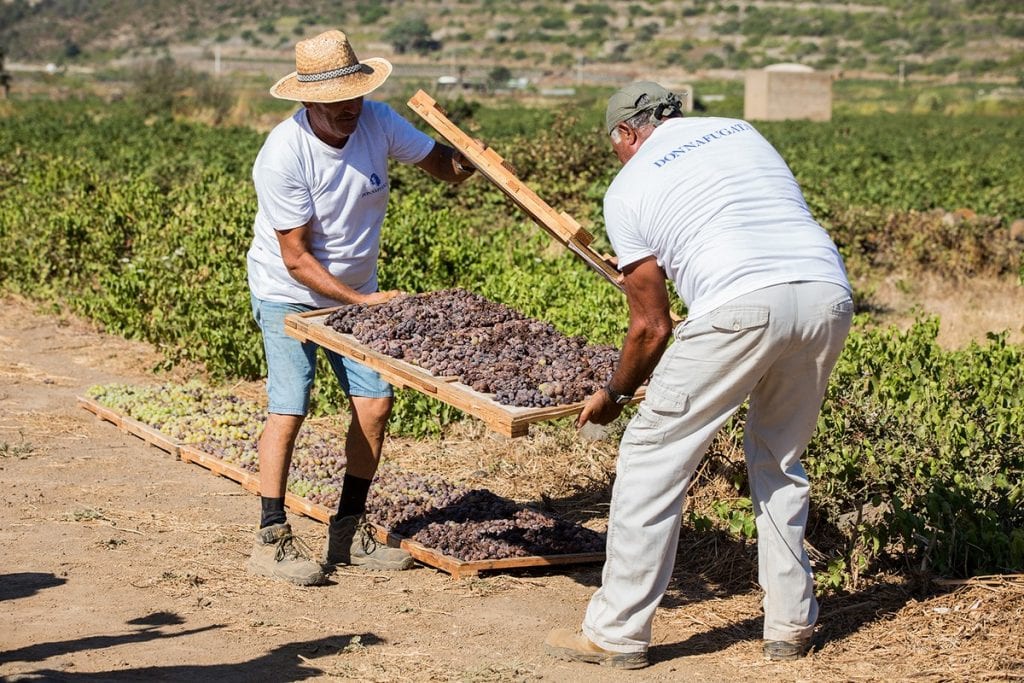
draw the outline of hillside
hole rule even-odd
[[[1019,4],[988,0],[913,1],[863,0],[857,3],[813,3],[785,0],[723,3],[710,0],[563,3],[503,0],[278,1],[258,0],[155,0],[145,3],[123,0],[0,0],[0,45],[10,62],[52,63],[100,67],[168,54],[209,61],[217,55],[227,60],[288,61],[294,41],[329,27],[342,27],[364,52],[480,78],[499,65],[533,80],[589,81],[623,70],[673,69],[691,75],[759,67],[784,60],[847,73],[896,74],[902,65],[907,76],[998,80],[1013,83],[1024,80],[1024,11]]]

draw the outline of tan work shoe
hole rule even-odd
[[[793,641],[769,640],[763,640],[763,653],[766,659],[772,661],[792,661],[800,659],[806,656],[812,647],[811,639],[807,638]]]
[[[331,516],[323,558],[324,565],[351,565],[373,570],[403,570],[411,568],[414,563],[412,556],[404,550],[387,546],[377,541],[372,526],[361,516],[353,516],[339,518]]]
[[[646,651],[630,652],[623,653],[607,650],[594,643],[582,633],[564,628],[556,628],[549,633],[545,641],[545,650],[551,655],[561,660],[583,662],[623,669],[638,669],[646,667],[649,663]]]
[[[289,524],[284,523],[267,526],[257,531],[254,546],[246,568],[252,573],[284,580],[297,585],[307,586],[323,583],[325,578],[321,565],[312,559],[313,552],[301,539],[293,535]]]

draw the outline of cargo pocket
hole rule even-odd
[[[731,333],[763,327],[767,325],[769,320],[769,308],[762,306],[730,306],[726,305],[716,310],[711,313],[711,325],[720,332]]]
[[[848,296],[830,305],[830,313],[833,318],[841,319],[852,316],[854,311],[854,305],[852,299]]]
[[[652,380],[646,391],[645,397],[638,407],[638,411],[629,425],[626,437],[638,444],[656,444],[661,443],[677,422],[689,409],[689,398],[688,394],[666,387],[656,380]]]

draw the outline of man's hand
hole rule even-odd
[[[400,290],[389,290],[385,291],[380,291],[364,296],[358,303],[365,305],[375,305],[382,304],[404,295],[406,294]]]
[[[463,182],[474,174],[476,167],[459,151],[445,144],[435,142],[434,146],[424,159],[415,165],[435,178],[446,182],[457,183]]]
[[[607,425],[620,415],[623,407],[615,403],[603,388],[592,395],[581,412],[576,422],[576,428],[580,429],[588,422],[600,425]]]
[[[632,394],[650,376],[662,355],[672,332],[664,270],[657,263],[654,257],[650,256],[635,263],[627,265],[623,274],[624,287],[630,312],[630,325],[620,353],[619,362],[609,381],[610,385]],[[606,390],[602,389],[591,396],[578,417],[576,424],[578,429],[588,422],[600,425],[608,424],[622,412],[622,406],[616,404]]]

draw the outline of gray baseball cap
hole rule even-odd
[[[626,120],[643,111],[660,107],[662,111],[656,112],[660,117],[665,114],[675,112],[681,112],[681,99],[657,83],[648,81],[638,81],[625,86],[613,94],[608,100],[606,112],[606,128],[609,135],[619,122]]]

